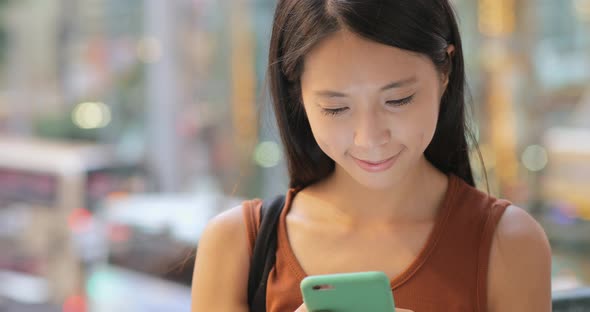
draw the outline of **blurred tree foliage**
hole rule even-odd
[[[3,63],[5,56],[6,48],[8,44],[8,34],[6,30],[4,25],[3,25],[0,20],[0,64]],[[8,3],[12,1],[13,0],[0,0],[0,17],[3,13],[4,15],[5,8]]]
[[[74,124],[69,114],[54,114],[50,116],[46,115],[37,117],[34,121],[35,131],[35,135],[43,138],[62,139],[93,141],[98,141],[100,129],[82,129]]]

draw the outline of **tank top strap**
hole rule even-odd
[[[258,199],[254,199],[242,202],[242,208],[244,220],[247,232],[247,236],[249,245],[249,254],[252,258],[253,249],[260,225],[260,212],[262,205],[262,200]]]

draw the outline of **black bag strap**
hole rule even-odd
[[[285,202],[285,195],[280,195],[270,200],[264,200],[260,212],[260,225],[254,246],[251,261],[248,280],[248,302],[251,312],[266,312],[266,291],[268,276],[275,263],[275,257],[277,246],[277,227],[280,215]]]

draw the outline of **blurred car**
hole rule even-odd
[[[85,267],[87,263],[106,255],[106,250],[97,238],[93,213],[100,201],[110,194],[134,191],[140,178],[134,165],[118,163],[110,146],[94,144],[50,141],[30,138],[0,137],[0,227],[0,299],[32,304],[54,303],[61,306],[84,298]]]
[[[239,204],[241,199],[229,197],[210,189],[204,189],[193,194],[137,194],[124,198],[108,199],[97,213],[97,217],[105,230],[108,241],[108,257],[104,264],[93,269],[87,281],[90,303],[94,311],[188,311],[190,307],[190,289],[196,250],[200,236],[207,223],[212,217],[225,209]],[[138,300],[129,300],[127,293]],[[120,304],[126,308],[122,310],[118,308]],[[106,291],[115,287],[117,291]]]

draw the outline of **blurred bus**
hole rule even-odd
[[[579,245],[590,245],[590,129],[578,128],[550,128],[544,136],[544,145],[547,150],[548,163],[541,177],[541,194],[547,208],[546,230],[548,230],[548,235],[561,243]]]
[[[93,223],[93,214],[104,197],[143,190],[145,183],[140,170],[135,166],[118,162],[111,147],[97,144],[50,141],[32,138],[0,137],[0,251],[0,297],[19,302],[30,303],[80,304],[84,297],[84,270],[85,264],[106,254],[98,234],[90,232],[99,230]]]
[[[543,137],[543,145],[547,152],[547,165],[540,175],[540,192],[543,210],[543,216],[540,221],[551,242],[553,254],[552,287],[554,291],[576,292],[583,287],[590,285],[590,263],[587,258],[590,251],[590,129],[578,128],[549,128]],[[583,300],[588,301],[589,297],[577,296],[575,302],[580,305]],[[570,307],[570,299],[564,299],[560,305],[565,304]],[[571,311],[567,310],[554,309],[561,311]],[[587,311],[585,309],[575,311]]]

